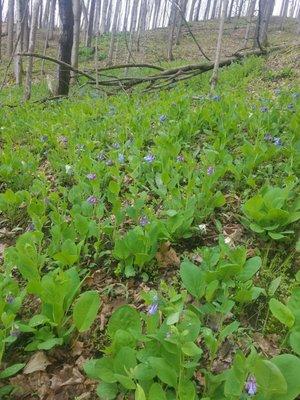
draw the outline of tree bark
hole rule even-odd
[[[218,80],[218,75],[220,60],[222,44],[222,40],[224,29],[224,25],[227,13],[228,4],[228,0],[223,0],[222,3],[222,12],[220,22],[218,38],[216,52],[214,66],[212,75],[211,80],[211,89],[214,90]]]
[[[272,15],[275,3],[275,0],[259,0],[259,6],[257,22],[255,32],[254,47],[258,46],[261,50],[266,46],[268,41],[267,38],[268,27],[269,25],[270,19]]]
[[[140,50],[140,41],[141,33],[145,31],[146,27],[147,11],[147,0],[141,0],[140,11],[138,25],[137,47],[137,49],[138,53]]]
[[[108,0],[103,0],[101,16],[100,21],[100,34],[103,34],[105,32],[106,20],[107,11],[108,5]]]
[[[169,61],[170,61],[174,60],[173,49],[173,39],[176,26],[177,17],[178,11],[175,2],[172,2],[170,16],[169,25],[169,29],[168,48],[168,52],[167,57]]]
[[[2,0],[0,0],[0,62],[2,58],[2,7],[3,9],[2,4]]]
[[[49,40],[53,40],[54,35],[55,23],[55,19],[56,5],[57,1],[55,0],[51,0],[50,14],[49,27]]]
[[[280,30],[283,30],[283,27],[285,20],[287,17],[289,2],[289,0],[283,0],[281,11],[281,16],[280,14],[281,18],[280,25]]]
[[[244,47],[247,47],[252,21],[253,16],[254,14],[256,2],[256,0],[250,0],[249,8],[247,14],[248,21],[247,24],[244,40]]]
[[[23,28],[22,30],[23,24],[22,24],[24,9],[23,4],[24,6],[23,0],[17,0],[16,5],[16,9],[17,27],[16,31],[18,40],[16,48],[17,54],[16,56],[15,54],[15,76],[17,86],[22,84],[22,58],[20,54],[22,53],[23,45]]]
[[[116,2],[115,11],[113,17],[113,21],[112,26],[110,43],[108,55],[107,65],[110,66],[112,65],[113,56],[114,52],[115,40],[115,36],[117,25],[119,14],[120,12],[121,0],[117,0]]]
[[[59,41],[59,60],[71,65],[71,57],[73,41],[73,36],[74,18],[72,4],[71,0],[59,0],[59,12],[61,24],[61,31]],[[57,95],[68,95],[69,91],[70,75],[70,69],[69,69],[61,65],[58,68],[58,82]]]
[[[95,34],[99,35],[100,16],[101,10],[101,0],[96,0],[95,16],[94,21],[94,26],[93,30]]]
[[[74,23],[73,42],[71,60],[71,64],[73,68],[77,69],[78,67],[78,56],[80,40],[80,31],[81,11],[82,11],[81,0],[73,0],[73,5]],[[71,74],[72,80],[74,80],[76,76],[76,75],[73,71]]]
[[[208,20],[210,15],[210,12],[211,0],[207,0],[207,3],[204,15],[204,20]]]
[[[9,0],[8,5],[7,27],[7,34],[8,32],[7,39],[7,55],[9,59],[12,55],[13,53],[13,49],[14,29],[14,8],[15,4],[14,0]]]
[[[31,24],[29,41],[29,45],[28,49],[30,53],[34,53],[35,49],[36,38],[36,34],[38,26],[39,10],[41,4],[41,0],[35,0],[32,11]],[[33,65],[33,57],[29,57],[27,69],[26,74],[26,81],[24,97],[25,100],[29,100],[31,96],[32,75]]]
[[[86,42],[86,47],[90,48],[91,46],[93,34],[94,34],[93,29],[94,24],[95,8],[95,0],[91,0],[89,14],[88,28]]]
[[[200,19],[201,4],[201,0],[198,0],[196,7],[196,11],[195,12],[193,21],[199,21]]]

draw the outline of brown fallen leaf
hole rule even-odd
[[[176,251],[171,247],[171,243],[170,242],[166,242],[161,245],[159,250],[156,254],[156,258],[160,267],[180,266],[180,260],[176,253]]]
[[[45,371],[46,369],[51,363],[46,356],[43,351],[39,351],[32,356],[29,361],[25,367],[23,371],[24,374],[30,374],[37,371]]]

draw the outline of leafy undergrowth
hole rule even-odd
[[[299,271],[297,274],[296,229],[300,214],[298,183],[299,157],[300,96],[291,71],[271,74],[262,58],[249,58],[242,64],[235,64],[221,71],[217,94],[209,94],[209,76],[204,75],[165,92],[101,98],[97,92],[89,91],[71,99],[1,110],[0,118],[1,136],[0,194],[2,252],[1,281],[1,398],[18,399],[150,399],[254,399],[263,400],[296,399],[300,392],[299,381],[300,366]]]

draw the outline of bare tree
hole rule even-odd
[[[101,0],[96,0],[95,14],[94,21],[94,27],[93,29],[94,33],[98,35],[99,33],[100,18],[101,10]]]
[[[91,0],[90,4],[89,15],[88,28],[86,40],[86,47],[91,47],[92,38],[94,33],[93,30],[94,23],[95,9],[95,4],[96,6],[95,0]]]
[[[0,60],[1,62],[2,54],[2,13],[3,5],[2,0],[0,0]]]
[[[275,2],[275,0],[259,0],[259,5],[258,16],[255,30],[254,47],[258,46],[262,51],[264,46],[266,46],[268,41],[267,38],[267,34],[271,16],[272,16],[274,8]]]
[[[198,21],[200,18],[201,4],[201,0],[198,0],[197,2],[195,11],[193,21]]]
[[[24,7],[23,9],[24,4],[23,0],[17,0],[16,3],[16,11],[17,25],[17,29],[16,31],[18,40],[17,43],[16,49],[17,53],[15,56],[15,76],[17,86],[22,84],[22,59],[21,55],[23,47],[23,36],[22,38],[23,28],[22,30],[23,25],[22,23],[24,12]]]
[[[215,87],[217,83],[218,79],[218,75],[220,59],[221,54],[222,40],[224,29],[224,25],[227,13],[228,4],[228,0],[223,0],[222,3],[222,11],[220,21],[218,38],[216,52],[214,66],[212,75],[211,80],[211,89],[213,90]]]
[[[55,21],[56,5],[57,1],[55,0],[51,0],[50,14],[49,25],[49,40],[53,40],[55,25]]]
[[[252,19],[254,14],[256,2],[256,0],[250,0],[250,1],[247,14],[247,18],[248,20],[246,29],[245,33],[244,42],[244,47],[247,47],[248,42],[252,23]]]
[[[15,1],[13,0],[9,0],[8,2],[8,6],[7,25],[7,56],[10,57],[12,56],[13,52],[14,29],[14,13]]]
[[[203,18],[204,20],[208,20],[210,15],[210,12],[211,0],[207,0],[206,9],[205,8],[204,18]]]
[[[100,32],[102,35],[105,31],[106,22],[106,18],[108,6],[108,0],[103,0],[102,7],[100,22]]]
[[[36,34],[38,26],[39,10],[41,4],[41,0],[35,0],[33,6],[31,20],[31,24],[29,42],[29,48],[28,46],[29,53],[34,53],[35,49],[36,38]],[[25,100],[29,100],[31,96],[32,75],[33,65],[33,57],[29,57],[27,69],[26,74],[26,80],[24,98]]]
[[[198,0],[192,0],[192,1],[189,14],[188,19],[188,21],[192,22],[194,19],[195,9],[196,1]]]
[[[59,60],[65,62],[63,63],[71,64],[71,57],[73,41],[73,36],[74,18],[72,4],[71,0],[59,0],[59,12],[61,24],[61,29],[59,41]],[[57,95],[68,95],[69,91],[70,75],[70,69],[62,65],[59,65],[58,70],[58,82]]]
[[[176,24],[178,16],[178,10],[176,0],[173,0],[171,4],[171,9],[169,23],[169,28],[168,47],[168,52],[167,57],[170,61],[174,60],[173,49],[173,41]]]
[[[112,65],[113,56],[115,43],[115,39],[116,31],[118,20],[119,15],[120,11],[121,1],[119,0],[116,1],[115,11],[113,16],[113,20],[111,32],[111,36],[109,50],[108,54],[107,65],[110,66]]]
[[[145,31],[146,27],[147,11],[147,0],[141,0],[140,11],[138,25],[137,47],[137,49],[138,53],[140,50],[140,39],[141,33]]]
[[[283,28],[284,22],[287,17],[288,12],[289,0],[283,0],[280,15],[281,19],[280,22],[280,30],[284,29]]]
[[[77,69],[78,67],[78,54],[79,50],[80,34],[80,27],[81,17],[82,7],[81,0],[73,0],[73,6],[74,22],[73,43],[72,49],[71,64],[73,68]],[[71,75],[73,79],[75,78],[76,74],[72,71]]]

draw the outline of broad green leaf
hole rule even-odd
[[[100,399],[103,400],[111,400],[115,399],[118,393],[118,388],[117,384],[113,383],[101,382],[97,387],[96,392]]]
[[[88,291],[81,294],[75,304],[73,310],[73,317],[74,323],[79,332],[83,332],[88,330],[91,326],[95,319],[98,313],[100,306],[100,302],[99,295],[97,291]]]
[[[20,364],[15,364],[7,368],[0,372],[0,379],[4,379],[10,377],[14,375],[22,369],[23,369],[26,364],[24,363],[18,363]]]
[[[202,270],[189,261],[184,261],[181,265],[180,270],[180,274],[184,287],[194,296],[199,299],[204,295],[205,291],[206,283],[204,278],[204,274]]]
[[[291,400],[298,399],[300,394],[300,358],[293,355],[287,354],[282,354],[271,359],[272,363],[277,366],[277,367],[281,372],[285,379],[287,383],[287,392],[283,394],[274,394],[271,400]]]
[[[249,280],[257,273],[260,268],[262,263],[261,258],[256,256],[257,257],[253,257],[247,260],[243,268],[243,270],[239,275],[238,273],[237,279],[241,281],[241,282],[245,282]]]
[[[300,331],[292,330],[290,334],[290,339],[289,337],[290,344],[293,350],[296,354],[300,355]]]
[[[133,349],[129,347],[123,347],[117,354],[114,359],[113,364],[114,372],[118,374],[122,374],[126,375],[126,371],[128,371],[134,368],[135,368],[136,364],[137,364],[136,357],[136,351]]]
[[[89,360],[85,363],[83,367],[85,372],[88,376],[88,377],[92,379],[101,380],[104,382],[109,383],[113,383],[117,382],[113,369],[113,363],[111,358],[107,357],[104,357],[98,360],[94,359]]]
[[[130,332],[134,336],[138,336],[141,332],[141,323],[140,316],[139,312],[132,307],[127,305],[125,305],[117,309],[112,315],[109,321],[107,329],[108,337],[113,338],[117,330],[121,329]]]
[[[145,392],[144,391],[142,387],[138,384],[137,383],[135,394],[135,400],[146,400]]]
[[[287,383],[281,371],[273,362],[266,360],[258,360],[254,366],[254,374],[256,378],[259,388],[268,396],[276,394],[282,394],[287,393]]]
[[[285,325],[290,328],[294,325],[295,319],[295,318],[292,312],[289,308],[279,301],[273,298],[269,301],[269,306],[272,313],[279,321]]]
[[[158,377],[163,383],[165,383],[170,386],[175,388],[177,385],[177,375],[172,366],[168,364],[165,360],[165,359],[157,357],[149,357],[149,362],[153,369],[155,370]]]
[[[186,342],[182,345],[181,349],[183,353],[189,356],[193,357],[200,356],[203,352],[201,348],[197,346],[194,342]]]
[[[153,383],[150,388],[149,393],[148,400],[166,400],[166,395],[162,387],[159,383]]]
[[[281,282],[282,277],[280,276],[276,278],[270,283],[270,285],[268,289],[268,295],[272,297],[272,295],[273,297],[278,288]]]

